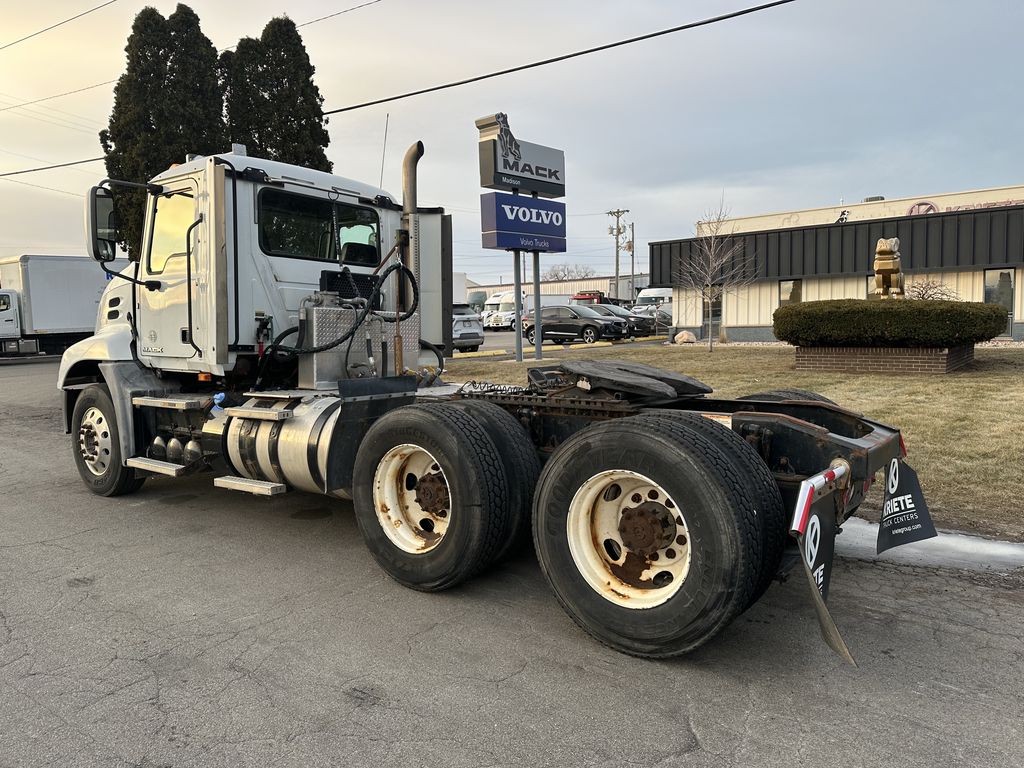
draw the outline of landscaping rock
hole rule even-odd
[[[697,340],[695,336],[692,332],[684,330],[677,333],[674,338],[674,343],[679,344],[687,344],[696,343]]]

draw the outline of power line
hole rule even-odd
[[[311,25],[349,12],[381,2],[383,0],[371,0],[358,5],[354,6],[332,14],[330,14],[301,24],[295,25],[299,28]]]
[[[91,128],[94,122],[94,118],[52,107],[43,107],[42,109],[62,114],[86,123],[87,122]],[[22,102],[24,97],[20,97],[7,93],[0,92],[0,96],[7,102]]]
[[[51,160],[32,155],[24,154],[0,147],[0,153],[8,154],[14,156],[49,164],[53,162]],[[95,174],[75,168],[73,168],[74,171],[80,174],[89,176],[91,178],[95,179]]]
[[[417,90],[324,112],[324,116],[351,111],[358,109],[469,84],[558,62],[682,31],[713,24],[794,2],[796,0],[776,0],[772,2],[713,17],[663,30],[539,61],[461,80]]]
[[[0,47],[0,51],[56,28],[75,20],[116,2],[116,0],[108,0],[108,1],[69,18],[38,31],[4,45]]]
[[[34,184],[12,179],[3,178],[2,181],[54,192],[75,196],[80,198],[84,198],[84,195],[77,193],[51,187]]]
[[[40,167],[20,170],[11,172],[0,173],[0,178],[4,178],[12,176],[65,167],[100,161],[104,160],[104,157],[74,161],[70,162]]]
[[[106,81],[81,88],[32,100],[9,106],[0,107],[0,112],[30,105],[93,89],[115,83],[117,79]]]

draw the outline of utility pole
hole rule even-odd
[[[634,302],[636,298],[635,283],[635,242],[634,221],[629,224],[630,230],[630,237],[627,243],[627,248],[631,257],[630,293],[630,300]]]
[[[614,226],[609,226],[608,233],[615,238],[615,274],[613,288],[614,298],[619,298],[620,258],[620,253],[623,243],[622,238],[625,233],[625,227],[621,225],[620,221],[625,214],[629,213],[629,209],[615,209],[617,210],[607,211],[607,215],[614,217],[615,221]]]

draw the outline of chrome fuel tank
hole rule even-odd
[[[228,420],[225,429],[225,443],[230,464],[239,475],[247,478],[285,484],[293,488],[318,493],[326,493],[327,462],[332,436],[340,415],[343,400],[336,396],[296,393],[291,397],[286,393],[269,396],[253,396],[241,407],[227,409]]]

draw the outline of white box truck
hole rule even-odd
[[[94,334],[100,297],[107,284],[107,277],[89,257],[56,255],[23,255],[0,259],[0,354],[5,356],[44,353],[60,353],[76,342]],[[110,265],[116,272],[128,265],[125,259]]]

